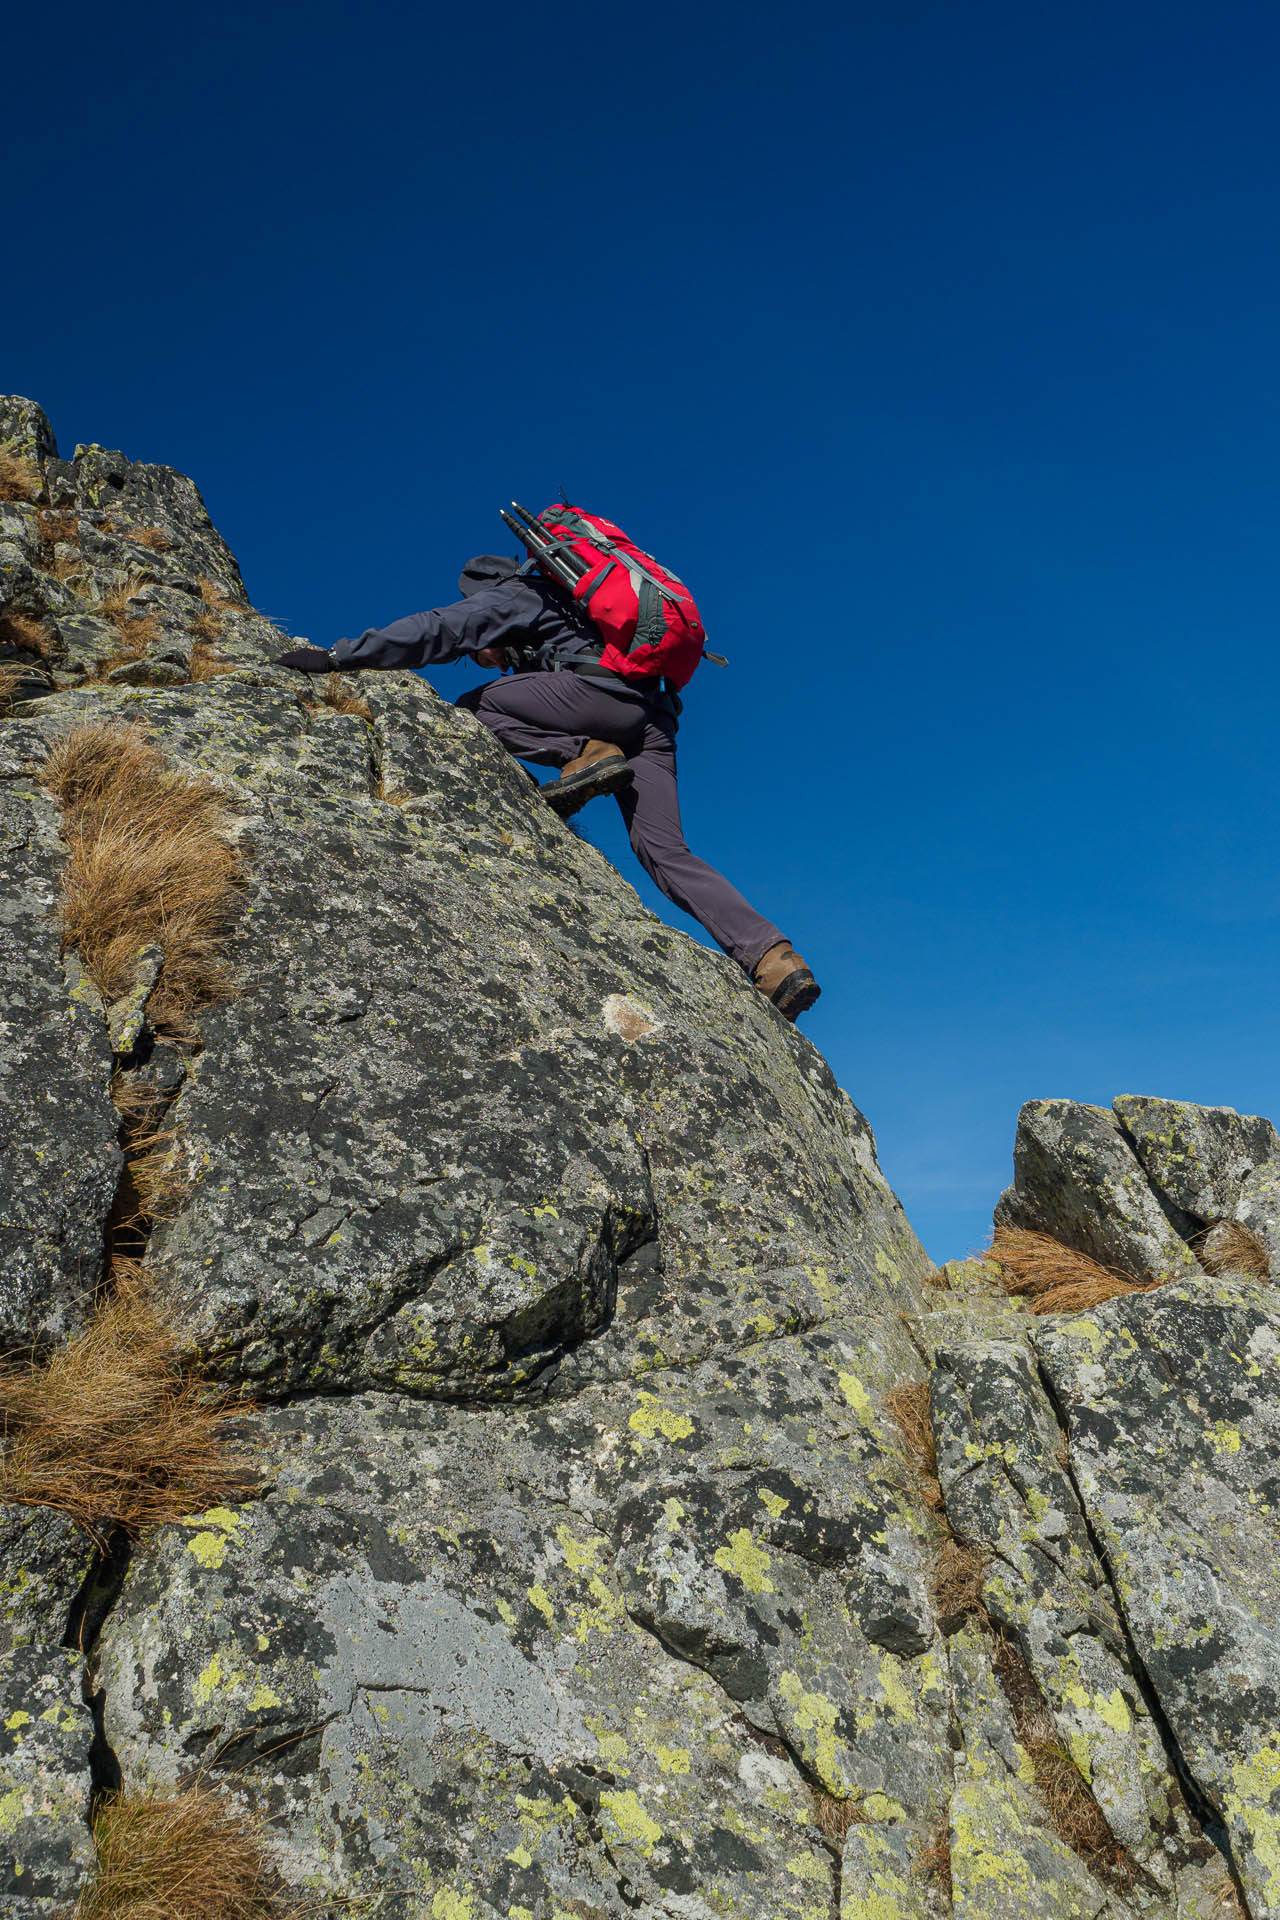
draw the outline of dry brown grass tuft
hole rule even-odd
[[[132,617],[126,624],[124,632],[129,645],[136,650],[137,654],[144,652],[162,638],[162,632],[158,619],[153,614]]]
[[[159,527],[145,525],[122,528],[123,536],[133,543],[157,552],[163,553],[171,551],[174,545],[173,539]]]
[[[0,500],[32,502],[39,498],[43,490],[43,481],[40,471],[34,463],[23,460],[7,452],[0,452]]]
[[[172,771],[137,727],[88,724],[78,727],[50,750],[41,778],[63,807],[68,859],[63,875],[62,934],[108,1003],[130,988],[139,948],[158,943],[164,951],[164,967],[147,1011],[152,1030],[189,1038],[194,1012],[231,991],[231,976],[224,956],[242,865],[229,836],[233,816],[224,795],[210,783]]]
[[[97,1869],[76,1904],[71,1920],[271,1920],[320,1911],[312,1902],[303,1907],[283,1901],[257,1825],[217,1793],[200,1785],[169,1794],[136,1790],[121,1793],[101,1803],[92,1823]]]
[[[135,576],[117,583],[107,592],[100,597],[98,609],[103,615],[114,623],[119,623],[128,617],[129,604],[141,590],[143,582]]]
[[[366,722],[373,722],[372,710],[365,699],[353,691],[343,674],[334,672],[326,676],[316,689],[318,697],[321,703],[338,712],[355,716]]]
[[[6,1444],[0,1467],[0,1503],[51,1508],[64,1514],[101,1543],[114,1523],[135,1537],[144,1530],[245,1496],[250,1484],[244,1464],[232,1453],[224,1430],[233,1410],[226,1394],[183,1374],[173,1331],[154,1309],[140,1264],[117,1258],[112,1267],[114,1291],[88,1328],[41,1361],[8,1366],[0,1375],[0,1425]]]
[[[131,604],[145,588],[148,583],[141,575],[131,574],[119,580],[99,601],[98,610],[121,631],[137,617],[130,610]]]
[[[156,1131],[141,1121],[131,1127],[125,1114],[126,1164],[115,1218],[119,1226],[146,1235],[152,1225],[175,1217],[191,1190],[190,1180],[177,1160],[175,1151],[179,1137],[175,1130]]]
[[[126,1125],[126,1139],[134,1139],[140,1146],[143,1136],[156,1133],[157,1116],[163,1113],[169,1104],[171,1096],[165,1089],[132,1072],[118,1069],[111,1080],[109,1092],[112,1103]]]
[[[48,623],[39,617],[10,611],[0,615],[0,643],[47,659],[51,651],[51,636]]]
[[[1157,1280],[1143,1281],[1132,1275],[1109,1269],[1040,1232],[998,1226],[985,1258],[999,1265],[1007,1293],[1023,1296],[1032,1313],[1080,1312],[1117,1296],[1149,1290],[1161,1283]]]
[[[9,662],[0,662],[0,716],[9,713],[12,709],[19,692],[26,679],[26,670],[19,665]]]
[[[1204,1270],[1212,1275],[1239,1273],[1264,1278],[1270,1277],[1271,1264],[1269,1251],[1264,1242],[1249,1229],[1233,1221],[1221,1220],[1210,1225],[1191,1242],[1192,1249]]]
[[[935,1613],[944,1632],[955,1632],[965,1619],[985,1617],[983,1589],[989,1555],[950,1537],[942,1545],[935,1561],[930,1584]]]
[[[930,1393],[928,1381],[893,1388],[887,1397],[887,1404],[902,1436],[908,1461],[918,1481],[925,1504],[935,1513],[942,1511],[944,1502],[938,1477],[936,1450],[930,1415]]]
[[[198,640],[207,643],[220,637],[223,631],[223,620],[216,614],[206,609],[187,618],[186,624],[188,631],[196,635]]]
[[[867,1816],[857,1801],[849,1798],[839,1798],[821,1787],[811,1786],[815,1823],[823,1837],[838,1846],[842,1845],[853,1824],[866,1823]]]
[[[1055,1735],[1044,1740],[1028,1735],[1024,1742],[1032,1762],[1036,1783],[1056,1831],[1074,1850],[1094,1866],[1117,1871],[1124,1855],[1097,1801],[1085,1785],[1080,1772]]]
[[[950,1839],[948,1828],[944,1826],[918,1855],[917,1866],[920,1873],[935,1884],[941,1893],[948,1909],[953,1901],[952,1868]]]
[[[206,607],[216,613],[246,611],[237,599],[227,594],[212,580],[207,576],[200,576],[197,583],[201,597]]]
[[[106,679],[115,668],[142,658],[162,637],[162,630],[154,615],[131,611],[132,604],[147,584],[140,576],[131,575],[119,582],[99,603],[100,612],[114,624],[121,640],[120,649],[109,658],[99,663],[94,677],[99,680]]]
[[[1096,1872],[1125,1883],[1138,1875],[1136,1864],[1112,1832],[1104,1814],[1064,1746],[1032,1672],[1018,1649],[1004,1633],[995,1633],[992,1650],[995,1672],[1012,1713],[1018,1738],[1031,1760],[1037,1786],[1057,1834]]]
[[[234,672],[235,663],[226,663],[206,642],[198,641],[192,650],[189,667],[189,679],[194,682],[204,682]]]
[[[121,636],[121,644],[115,652],[97,663],[91,678],[100,682],[108,679],[112,672],[119,667],[140,660],[162,637],[162,630],[155,616],[143,615],[121,622],[117,629]]]
[[[398,807],[404,807],[414,796],[407,789],[387,789],[384,779],[378,778],[373,791],[373,798],[381,802]],[[508,835],[501,835],[511,845],[515,844]]]
[[[76,543],[79,535],[79,523],[75,514],[65,511],[55,511],[51,509],[42,509],[36,517],[42,543],[49,548]]]
[[[86,570],[86,562],[78,548],[62,543],[43,565],[43,571],[61,583],[79,578],[83,580]]]

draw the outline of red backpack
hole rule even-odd
[[[639,548],[613,523],[565,503],[556,503],[535,517],[513,502],[519,522],[504,512],[501,516],[547,573],[568,588],[605,640],[600,665],[626,679],[644,680],[663,677],[679,690],[688,683],[703,656],[705,635],[695,601],[681,580]]]

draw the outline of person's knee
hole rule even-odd
[[[456,698],[454,704],[475,714],[486,689],[485,684],[467,690]]]
[[[647,832],[642,829],[637,832],[634,828],[629,835],[633,851],[651,877],[678,873],[690,863],[692,856],[688,847],[681,838]]]
[[[636,770],[633,788],[627,797],[629,803],[624,809],[624,819],[633,849],[640,857],[666,863],[676,862],[690,857],[690,851],[684,837],[678,809],[662,804],[662,796],[655,796],[648,788],[644,778],[644,768],[642,763]]]

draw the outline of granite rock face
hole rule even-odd
[[[258,1487],[95,1566],[50,1516],[5,1512],[0,1913],[27,1920],[65,1907],[87,1866],[90,1789],[209,1781],[264,1820],[284,1880],[335,1917],[351,1899],[384,1920],[904,1920],[1280,1914],[1271,1530],[1275,1389],[1269,1285],[1202,1273],[1188,1241],[1220,1217],[1275,1233],[1274,1138],[1262,1124],[1149,1101],[1025,1108],[1005,1216],[1168,1285],[1060,1322],[1026,1313],[980,1264],[935,1274],[878,1169],[871,1132],[818,1055],[725,960],[657,922],[596,851],[565,829],[490,735],[412,675],[362,675],[354,713],[272,662],[282,636],[256,613],[189,480],[94,447],[63,463],[38,408],[0,400],[0,445],[29,464],[30,498],[0,503],[0,647],[38,676],[0,725],[7,917],[0,925],[9,1153],[0,1156],[1,1303],[20,1341],[64,1339],[89,1312],[121,1170],[113,1081],[156,1102],[180,1196],[146,1249],[154,1284],[202,1368],[252,1396]],[[213,779],[230,801],[246,876],[230,953],[238,986],[179,1046],[147,1026],[163,952],[140,951],[134,989],[105,1009],[57,946],[58,815],[36,780],[47,746],[83,719],[140,725],[175,767]],[[937,1488],[907,1413],[929,1399]],[[946,1555],[969,1557],[968,1598],[945,1589]]]
[[[996,1224],[1041,1232],[1123,1274],[1142,1280],[1190,1279],[1200,1270],[1196,1252],[1207,1229],[1229,1222],[1250,1229],[1271,1252],[1280,1251],[1280,1138],[1269,1119],[1142,1096],[1119,1096],[1110,1111],[1070,1100],[1030,1101],[1020,1112],[1014,1151],[1015,1180],[996,1205]]]
[[[88,1544],[59,1516],[17,1508],[0,1508],[0,1702],[0,1913],[43,1920],[66,1912],[93,1860],[87,1819],[90,1791],[89,1749],[94,1728],[83,1697],[83,1657],[77,1645],[77,1600],[92,1557]]]
[[[1226,1825],[1252,1914],[1280,1914],[1280,1634],[1280,1314],[1270,1290],[1223,1279],[1208,1289],[1184,1283],[1109,1303],[1103,1310],[1043,1327],[1035,1340],[1047,1385],[1068,1424],[1072,1465],[1082,1501],[1108,1562],[1133,1644],[1193,1782]]]
[[[1156,1191],[1120,1122],[1105,1109],[1066,1100],[1029,1101],[1020,1112],[1014,1153],[1015,1181],[996,1206],[996,1224],[1043,1232],[1100,1263],[1140,1278],[1195,1272],[1197,1264],[1186,1242],[1191,1225]]]
[[[1112,1103],[1114,1111],[1155,1191],[1168,1205],[1204,1224],[1234,1216],[1246,1181],[1256,1168],[1280,1158],[1280,1141],[1270,1120],[1237,1114],[1233,1109],[1195,1107],[1190,1104],[1124,1095]]]
[[[0,907],[0,1029],[5,1059],[0,1092],[0,1351],[47,1342],[80,1326],[102,1267],[105,1222],[121,1175],[118,1123],[108,1092],[113,1060],[100,1009],[60,958],[56,909],[63,856],[54,805],[26,774],[0,784],[0,840],[6,877]]]

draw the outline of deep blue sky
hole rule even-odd
[[[617,519],[691,581],[730,671],[701,670],[680,735],[688,837],[794,937],[826,987],[805,1027],[876,1128],[885,1168],[935,1257],[977,1246],[1007,1172],[1017,1107],[1027,1097],[1157,1093],[1280,1115],[1275,874],[1280,12],[1266,4],[919,4],[697,7],[292,5],[106,9],[21,7],[6,25],[5,267],[0,386],[41,400],[65,446],[91,439],[193,474],[261,606],[319,642],[451,597],[463,557],[502,544],[494,509],[513,494],[538,507],[560,487]],[[605,801],[581,816],[590,837],[640,879]],[[454,668],[434,677],[450,693],[476,677]]]

